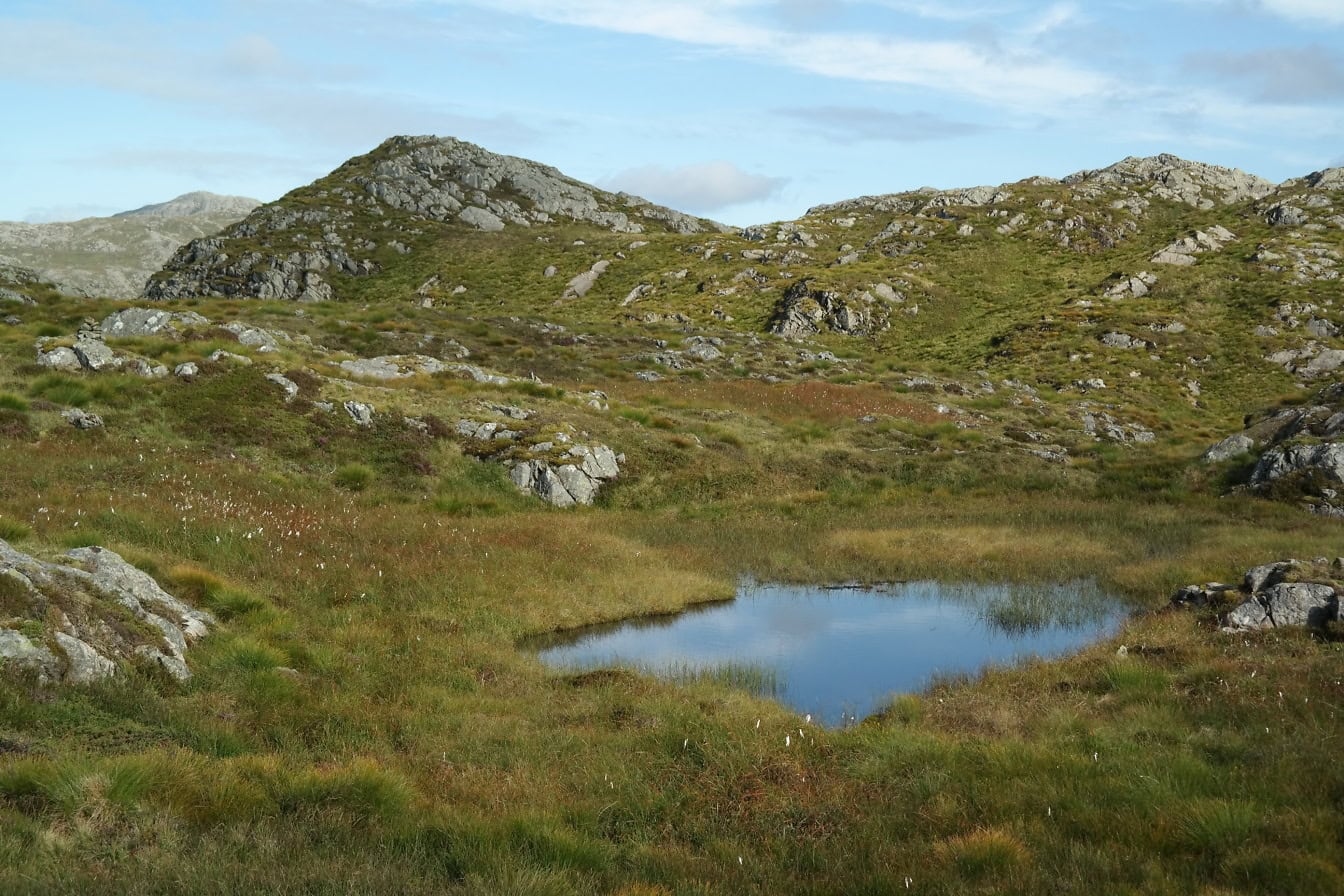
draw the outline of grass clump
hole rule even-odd
[[[376,472],[368,466],[360,463],[350,463],[342,466],[333,473],[332,480],[337,487],[348,491],[357,492],[363,491],[371,485],[376,477]]]

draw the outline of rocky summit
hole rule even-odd
[[[145,298],[164,299],[206,295],[321,301],[349,294],[346,284],[353,278],[375,277],[399,266],[400,258],[464,232],[495,233],[513,227],[544,234],[560,225],[579,223],[614,233],[635,234],[658,230],[686,234],[720,229],[718,225],[624,194],[612,194],[569,178],[553,168],[523,159],[499,155],[453,138],[395,137],[368,154],[351,160],[328,176],[258,211],[218,236],[193,241],[181,249],[145,287]]]

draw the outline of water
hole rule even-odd
[[[751,688],[833,728],[860,719],[885,706],[893,695],[921,691],[936,677],[978,672],[988,665],[1064,655],[1114,632],[1125,612],[1123,604],[1088,581],[1044,586],[978,586],[915,582],[869,588],[762,585],[743,585],[736,600],[698,607],[676,615],[635,620],[551,635],[534,642],[544,663],[557,668],[574,670],[626,665],[682,681],[706,677]]]

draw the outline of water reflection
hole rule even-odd
[[[631,666],[683,681],[708,676],[764,693],[832,727],[882,708],[893,694],[919,691],[935,677],[975,672],[990,664],[1011,663],[1032,656],[1055,657],[1112,632],[1124,614],[1123,604],[1088,581],[1039,586],[1004,585],[948,585],[935,582],[913,582],[869,588],[745,584],[734,601],[699,606],[675,615],[645,618],[551,635],[529,644],[549,666],[574,670],[616,665]]]

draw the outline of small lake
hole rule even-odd
[[[711,678],[744,687],[777,700],[827,726],[836,727],[854,722],[884,707],[893,695],[921,691],[937,677],[977,673],[986,666],[1062,656],[1114,633],[1127,612],[1124,603],[1087,581],[1050,585],[952,585],[935,582],[914,582],[871,587],[744,585],[732,601],[699,606],[675,615],[645,618],[549,635],[529,643],[548,666],[571,671],[622,665],[681,681]]]

